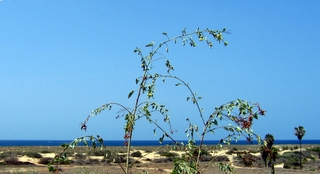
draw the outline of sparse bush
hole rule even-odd
[[[279,160],[284,159],[285,163],[284,161],[284,168],[289,168],[296,167],[300,166],[299,159],[299,153],[291,152],[285,152],[287,153],[283,153],[280,157],[279,155]]]
[[[25,154],[27,157],[34,158],[42,158],[42,155],[40,153],[36,152],[25,152]]]
[[[294,152],[287,152],[283,153],[280,157],[279,155],[280,160],[282,158],[286,159],[297,158],[298,156],[298,154]]]
[[[149,158],[145,158],[147,159],[143,159],[146,161],[153,161]]]
[[[289,150],[289,147],[288,146],[284,146],[283,145],[282,150]]]
[[[284,163],[283,168],[288,169],[289,169],[293,166],[288,163]]]
[[[106,154],[106,152],[101,150],[96,150],[89,152],[89,155],[96,156],[105,156]]]
[[[309,158],[313,161],[316,161],[316,158],[313,156]]]
[[[214,161],[219,162],[229,162],[230,160],[227,156],[223,155],[221,156],[216,156],[218,157],[214,158]]]
[[[163,151],[159,151],[158,153],[160,156],[171,157],[175,157],[179,156],[179,154],[172,152]]]
[[[252,149],[254,150],[249,150],[250,153],[259,153],[260,151],[260,149]],[[275,147],[275,149],[276,149],[276,148]]]
[[[53,158],[49,157],[43,157],[45,158],[40,158],[39,162],[37,163],[42,164],[50,164],[48,163],[52,162]]]
[[[48,153],[52,153],[52,151],[47,150],[43,150],[39,152],[44,154]]]
[[[214,157],[211,155],[205,155],[201,156],[201,161],[212,161]]]
[[[5,153],[0,153],[0,160],[1,160],[7,157],[14,157],[17,155],[10,152],[3,152]]]
[[[232,148],[233,151],[236,151],[239,150],[235,147]]]
[[[311,151],[301,151],[302,157],[311,158],[312,156]],[[297,152],[296,151],[296,153],[297,153]],[[299,155],[300,155],[300,154],[299,153]]]
[[[226,153],[226,154],[231,155],[235,153],[238,153],[233,151],[233,150],[228,150]]]
[[[10,152],[16,156],[23,156],[24,154],[24,152],[22,151],[17,151],[13,152]]]
[[[130,154],[132,155],[130,156],[135,157],[142,157],[142,153],[139,151],[137,151]]]
[[[74,158],[75,156],[75,159],[86,159],[86,155],[83,155],[82,153],[79,153],[75,154]]]
[[[19,161],[17,157],[8,157],[4,158],[4,163],[8,165],[18,165],[19,163]]]
[[[320,147],[313,147],[308,149],[310,151],[316,152],[320,152]]]
[[[307,163],[308,162],[308,158],[303,158],[302,163]]]
[[[209,152],[207,150],[203,149],[201,149],[201,153],[199,155],[199,149],[198,148],[194,148],[191,153],[193,153],[194,156],[196,156],[200,155],[200,157],[204,155],[209,155]]]
[[[101,161],[99,159],[93,158],[89,158],[88,161],[92,164],[97,164]]]
[[[253,162],[256,162],[256,157],[251,154],[247,152],[243,152],[245,153],[240,153],[236,154],[239,155],[237,156],[241,158],[243,162],[246,167],[251,167],[253,166]]]
[[[74,162],[71,160],[67,160],[69,159],[62,161],[59,163],[62,165],[69,165]]]
[[[113,157],[113,162],[116,163],[121,163],[126,162],[125,158],[122,156],[118,156],[114,158]]]

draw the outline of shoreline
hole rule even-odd
[[[59,146],[62,144],[68,144],[72,142],[74,140],[0,140],[0,147],[5,146]],[[162,144],[160,144],[158,140],[133,140],[132,143],[133,146],[158,146],[169,145],[173,145],[173,142],[170,140],[164,140]],[[103,144],[106,146],[124,146],[124,140],[104,140]],[[276,140],[273,145],[295,145],[293,144],[299,145],[299,141],[297,140]],[[232,140],[231,145],[256,145],[258,144],[257,140],[253,140],[252,144],[249,143],[245,140],[238,140],[237,142],[233,141]],[[219,145],[220,141],[216,140],[206,140],[202,143],[210,146]],[[320,144],[320,140],[303,140],[303,144]],[[177,142],[187,144],[187,140],[177,140]],[[81,143],[78,145],[85,146],[83,145],[85,144]],[[195,144],[199,144],[198,140]],[[88,143],[91,144],[90,140]]]

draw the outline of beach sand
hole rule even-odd
[[[226,145],[221,148],[219,147],[212,148],[211,146],[204,147],[209,154],[203,157],[203,162],[201,162],[201,168],[206,169],[202,172],[205,174],[218,173],[222,173],[217,166],[213,166],[209,161],[222,162],[228,163],[239,173],[251,174],[262,173],[271,173],[271,168],[264,167],[264,164],[260,157],[259,146],[253,145],[234,145],[228,146]],[[108,149],[111,153],[111,156],[116,156],[117,160],[106,159],[104,156],[97,156],[100,149],[95,149],[88,147],[75,147],[77,148],[68,150],[69,158],[72,164],[66,165],[60,165],[62,171],[58,173],[124,173],[120,165],[124,166],[124,157],[126,153],[126,147],[108,147]],[[44,158],[52,158],[62,150],[62,147],[37,146],[31,146],[29,147],[0,147],[0,154],[10,154],[11,156],[0,159],[0,173],[49,173],[48,171],[47,164],[40,164],[41,158],[29,157],[24,154],[27,152],[38,152]],[[131,161],[136,161],[130,169],[132,173],[153,173],[157,174],[172,173],[174,156],[182,156],[185,152],[179,149],[174,149],[168,146],[139,146],[137,147],[132,147],[132,151],[130,152],[136,154],[131,157]],[[275,167],[276,173],[320,173],[320,165],[319,152],[308,151],[308,149],[318,147],[320,148],[320,145],[303,145],[304,154],[310,157],[304,165],[303,171],[296,166],[292,166],[289,169],[284,167],[285,160],[281,158],[277,159]],[[296,147],[296,145],[275,145],[279,150],[279,156],[285,156],[285,154],[295,154],[300,151]],[[242,159],[237,157],[237,153],[242,154],[250,151],[255,160],[252,165],[246,167]],[[16,157],[20,163],[15,165],[11,164],[6,164],[5,160],[10,157]]]

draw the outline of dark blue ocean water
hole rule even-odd
[[[73,140],[0,140],[0,146],[59,146],[62,144],[68,144]],[[168,145],[173,143],[172,141],[166,140],[161,144],[156,140],[135,140],[131,142],[133,146],[151,146]],[[106,140],[108,141],[104,141],[104,145],[109,146],[124,146],[124,140]],[[275,140],[275,144],[299,144],[299,140]],[[304,144],[320,144],[320,140],[302,140],[303,145]],[[245,140],[239,140],[237,143],[233,142],[230,144],[235,145],[252,145]],[[205,143],[203,144],[210,145],[216,145],[220,142],[217,140],[208,140],[203,142]],[[258,143],[255,141],[253,141],[253,145],[255,145]],[[185,141],[179,141],[185,143],[187,143],[186,139]]]

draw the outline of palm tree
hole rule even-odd
[[[267,146],[270,150],[271,149],[274,143],[274,138],[272,134],[268,134],[265,136],[265,140],[267,144]]]
[[[261,152],[262,158],[265,164],[265,167],[271,167],[271,173],[274,174],[275,174],[274,163],[276,160],[277,151],[276,148],[272,147],[274,143],[274,138],[272,134],[267,134],[265,137],[264,142],[264,144],[261,148]]]
[[[295,137],[296,135],[300,143],[300,169],[302,169],[302,159],[301,144],[302,144],[301,141],[306,132],[307,131],[305,131],[303,126],[301,126],[293,128],[295,129]]]

